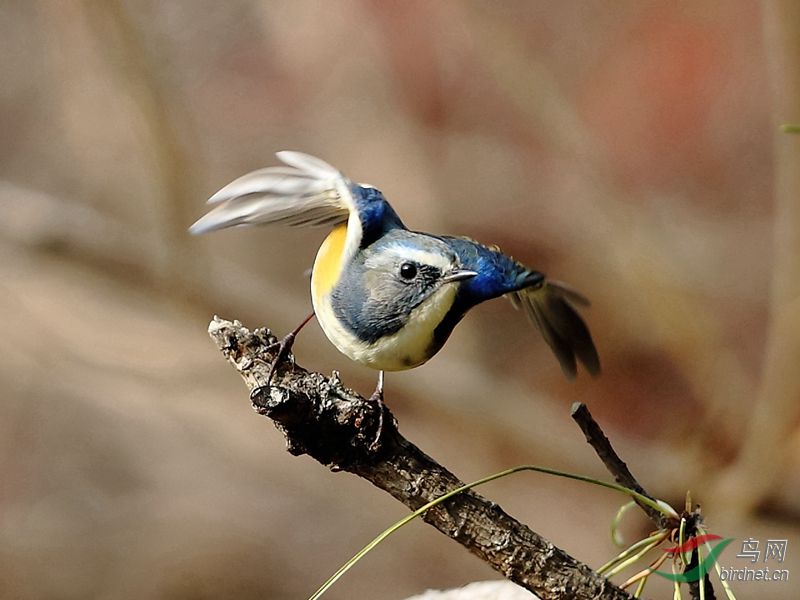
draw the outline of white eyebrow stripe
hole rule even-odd
[[[391,247],[399,257],[415,263],[434,266],[439,268],[444,271],[448,270],[454,266],[448,256],[433,252],[400,244],[393,244]]]

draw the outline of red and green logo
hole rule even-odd
[[[718,557],[727,545],[729,545],[735,538],[726,538],[713,534],[704,534],[698,536],[692,537],[682,544],[674,547],[665,549],[664,551],[673,555],[684,554],[693,552],[702,544],[713,541],[720,540],[717,544],[710,549],[708,554],[704,557],[691,569],[682,573],[671,573],[659,571],[655,571],[655,573],[667,579],[680,583],[685,583],[698,581],[704,578],[706,574],[711,571]]]

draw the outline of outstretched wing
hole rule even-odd
[[[297,226],[333,225],[346,222],[349,216],[356,208],[351,189],[352,184],[341,172],[318,158],[298,152],[282,151],[276,155],[286,166],[276,166],[260,169],[247,174],[226,185],[209,199],[208,203],[217,205],[190,227],[191,234],[199,234],[234,226],[279,223]]]
[[[522,289],[509,295],[515,307],[523,307],[529,318],[538,328],[557,358],[565,375],[570,378],[575,378],[577,371],[577,363],[580,362],[590,374],[597,375],[600,371],[599,358],[588,328],[575,308],[573,304],[588,306],[589,302],[584,296],[560,283],[547,280],[541,286]]]
[[[378,189],[367,185],[354,183],[338,170],[320,159],[300,152],[282,151],[275,154],[285,165],[263,168],[242,176],[224,187],[207,201],[216,206],[190,227],[189,231],[195,235],[229,227],[278,223],[296,226],[346,225],[346,238],[341,259],[344,264],[361,247],[370,243],[392,227],[405,227]]]

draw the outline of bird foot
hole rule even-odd
[[[250,399],[252,400],[270,388],[272,379],[278,366],[284,362],[289,358],[296,336],[296,331],[292,331],[285,336],[280,340],[269,345],[266,349],[267,353],[274,354],[267,377],[266,382],[262,385],[253,388],[250,394]]]
[[[314,316],[314,312],[311,312],[299,325],[280,340],[271,344],[266,348],[266,352],[271,353],[277,348],[268,373],[266,383],[253,389],[250,394],[251,400],[271,386],[272,379],[278,366],[288,359],[295,341],[297,335],[303,328]]]
[[[384,401],[384,397],[382,387],[382,381],[367,401],[377,404],[378,414],[378,421],[374,437],[368,446],[368,450],[373,453],[377,452],[381,449],[382,439],[386,430],[384,426],[388,419],[394,422],[394,418]]]
[[[296,331],[290,332],[280,340],[268,346],[266,351],[270,353],[274,352],[274,356],[267,376],[267,380],[265,386],[269,386],[278,366],[288,360],[296,338]]]

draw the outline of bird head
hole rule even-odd
[[[451,309],[458,293],[460,285],[479,274],[463,266],[457,254],[444,242],[438,238],[401,229],[394,229],[369,246],[360,250],[342,273],[340,280],[332,290],[331,303],[338,317],[362,340],[371,342],[396,332],[410,323],[421,330],[427,328],[431,332]]]

